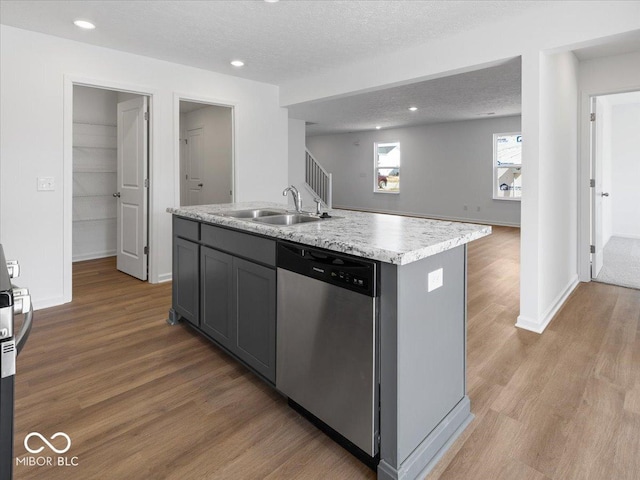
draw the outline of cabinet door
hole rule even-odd
[[[276,322],[276,273],[274,269],[261,266],[238,258],[233,258],[233,278],[236,294],[234,309],[234,314],[236,334],[236,342],[234,353],[270,381],[275,383],[275,344]]]
[[[173,274],[172,297],[173,308],[178,314],[196,326],[199,326],[199,245],[181,238],[174,237],[173,252]]]
[[[222,345],[233,350],[234,324],[232,315],[233,299],[233,258],[229,255],[204,246],[201,249],[201,288],[202,302],[201,329]]]

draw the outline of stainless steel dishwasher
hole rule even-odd
[[[377,346],[378,340],[376,262],[361,259],[295,244],[279,242],[277,254],[277,342],[276,387],[289,398],[289,403],[308,417],[369,465],[377,463],[378,443],[378,393]]]

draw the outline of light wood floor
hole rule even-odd
[[[274,391],[186,326],[169,327],[165,322],[170,304],[170,284],[148,285],[117,272],[111,259],[74,264],[74,302],[66,305],[36,312],[34,330],[18,362],[15,447],[18,458],[28,455],[21,441],[34,430],[48,437],[61,430],[73,439],[67,457],[78,456],[78,467],[15,467],[15,479],[291,479],[374,479],[374,474],[286,406],[285,401]],[[493,235],[469,245],[468,330],[468,389],[476,418],[435,468],[428,479],[639,479],[640,473],[640,291],[595,283],[581,284],[542,336],[514,328],[518,310],[519,230],[497,226]]]

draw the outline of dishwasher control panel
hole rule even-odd
[[[341,270],[332,270],[330,274],[331,278],[341,283],[347,284],[359,287],[368,288],[368,282],[367,278]]]
[[[300,245],[284,242],[279,242],[277,252],[277,266],[304,275],[372,297],[377,297],[376,270],[376,262],[348,256]]]

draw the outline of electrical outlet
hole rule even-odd
[[[464,205],[463,208],[464,211],[467,211],[468,209],[468,205]]]
[[[481,211],[481,207],[479,206],[477,206],[476,209],[477,212],[480,212]]]
[[[427,292],[431,292],[434,290],[443,286],[443,267],[428,273]]]
[[[54,191],[55,189],[55,178],[53,177],[38,177],[37,180],[37,191]]]

